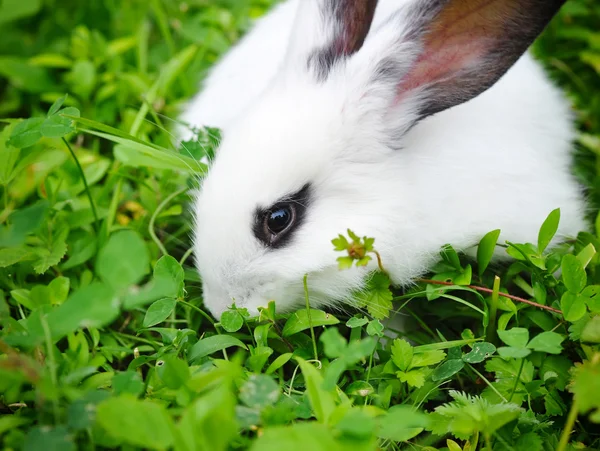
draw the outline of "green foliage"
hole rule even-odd
[[[505,243],[499,229],[482,236],[473,261],[446,244],[429,276],[403,291],[393,288],[377,248],[377,237],[361,237],[349,230],[332,241],[340,268],[371,272],[367,285],[350,300],[344,311],[327,312],[314,305],[281,315],[272,301],[257,318],[233,304],[216,323],[203,309],[200,280],[191,266],[189,196],[220,141],[220,130],[208,127],[195,130],[195,139],[176,144],[171,134],[181,103],[194,94],[206,71],[274,0],[82,2],[47,0],[0,1],[0,242],[0,442],[5,450],[143,449],[204,450],[451,450],[541,450],[600,449],[600,258],[595,251],[600,248],[600,164],[600,7],[596,0],[571,0],[533,48],[576,106],[579,130],[574,173],[587,188],[593,230],[580,233],[577,239],[555,246],[561,211],[548,212],[535,243]],[[505,264],[490,264],[493,255],[506,252],[514,259]],[[394,320],[403,319],[400,334]]]

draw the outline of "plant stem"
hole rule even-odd
[[[578,415],[578,407],[576,399],[574,398],[569,412],[568,417],[562,432],[558,447],[556,451],[566,451],[571,433]]]
[[[376,250],[371,251],[376,255],[378,266],[381,272],[385,273],[386,275],[388,274],[386,270],[385,270],[383,266],[381,257],[378,251]]]
[[[505,402],[508,402],[506,398],[499,392],[487,378],[477,370],[470,364],[468,364],[468,367],[479,377],[485,382],[492,391],[494,391],[497,396]]]
[[[188,302],[178,299],[178,303],[180,303],[187,306],[201,314],[204,318],[208,320],[214,327],[215,325],[215,321],[205,312],[201,309],[194,305]]]
[[[543,309],[562,315],[562,311],[557,309],[534,302],[529,300],[505,293],[499,292],[498,295],[504,297],[508,298],[515,301],[523,303]],[[428,284],[450,286],[454,286],[457,285],[451,282],[439,281],[427,279],[417,279],[419,282]],[[477,291],[484,292],[489,294],[493,294],[493,290],[488,288],[472,285],[466,285],[466,287]]]
[[[53,387],[58,390],[57,367],[53,350],[53,346],[51,332],[47,322],[46,317],[43,313],[40,317],[40,322],[43,329],[44,333],[48,363],[48,367]],[[59,409],[58,400],[55,395],[52,400],[53,413],[55,424],[59,424]]]
[[[193,248],[189,248],[182,257],[179,262],[179,264],[183,266],[183,265],[189,257],[193,252]]]
[[[484,433],[484,437],[487,450],[488,451],[493,451],[491,444],[491,437],[489,433]]]
[[[148,229],[150,235],[152,239],[160,250],[163,255],[169,255],[165,247],[159,239],[156,234],[154,230],[154,225],[157,218],[160,213],[166,206],[170,202],[175,198],[181,194],[187,191],[187,187],[175,192],[168,196],[162,201],[154,212],[149,222]]]
[[[95,220],[95,224],[94,228],[97,234],[98,233],[100,224],[95,204],[92,197],[90,189],[88,185],[86,177],[82,167],[76,155],[67,140],[63,137],[61,138],[63,142],[66,146],[74,159],[79,172],[83,182],[85,189],[93,214]]]
[[[312,323],[309,299],[307,280],[308,274],[305,274],[303,280],[304,291],[306,304],[307,313],[311,334],[313,345],[314,357],[318,362],[318,352],[317,347],[314,330]]]
[[[499,297],[500,289],[500,285],[501,279],[497,276],[495,276],[493,286],[493,292],[491,298],[490,312],[489,321],[487,328],[486,340],[491,343],[495,342],[496,328],[497,312]]]
[[[516,391],[519,380],[524,366],[525,360],[523,357],[521,360],[521,364],[519,368],[519,370],[515,379],[515,383],[514,384],[510,395],[508,399],[509,403],[512,399]]]

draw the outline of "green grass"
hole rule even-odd
[[[493,231],[481,241],[477,262],[469,261],[447,246],[429,277],[407,292],[391,291],[384,270],[376,274],[362,300],[364,308],[350,318],[305,308],[291,315],[279,315],[274,304],[253,319],[242,309],[231,309],[218,324],[202,309],[200,282],[190,259],[188,192],[205,168],[196,161],[214,149],[216,130],[199,130],[203,146],[190,142],[178,149],[169,133],[181,103],[192,95],[207,69],[273,0],[134,0],[130,1],[6,0],[0,3],[0,232],[0,436],[2,449],[49,450],[95,449],[256,450],[514,450],[518,451],[600,449],[600,284],[600,223],[596,220],[600,199],[600,5],[596,0],[570,0],[534,49],[573,101],[580,127],[574,170],[588,191],[591,229],[557,249],[544,249],[559,221],[559,212],[550,213],[535,244],[499,244]],[[377,258],[377,241],[352,236],[336,240],[341,267],[358,263],[346,253],[351,246],[362,257]],[[414,319],[397,339],[383,340],[382,321],[394,300],[394,309]],[[494,246],[503,245],[516,260],[505,267],[487,266]]]

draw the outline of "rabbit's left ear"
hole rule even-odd
[[[287,55],[287,65],[299,73],[310,71],[320,81],[325,79],[335,64],[351,56],[361,48],[370,29],[378,0],[300,0],[296,18]]]

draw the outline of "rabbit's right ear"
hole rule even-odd
[[[307,70],[319,81],[325,80],[330,72],[334,67],[358,51],[362,46],[371,26],[378,0],[300,0],[293,31],[287,54],[286,66],[301,73]]]
[[[394,118],[388,125],[395,128],[394,135],[401,135],[419,120],[465,102],[481,94],[497,82],[523,54],[559,10],[566,0],[414,0],[405,4],[383,24],[371,33],[361,50],[350,59],[343,75],[344,79],[356,80],[360,103],[379,101],[379,113]],[[360,86],[366,86],[366,92],[361,92]]]

